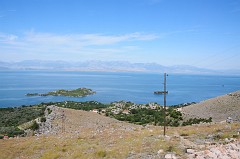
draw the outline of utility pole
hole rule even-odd
[[[66,132],[65,131],[65,116],[64,109],[62,109],[62,116],[61,114],[62,122],[62,133]]]
[[[166,87],[166,78],[167,74],[165,72],[164,74],[164,137],[166,134],[166,125],[167,125],[166,121],[167,123],[166,118],[166,96],[167,92]]]

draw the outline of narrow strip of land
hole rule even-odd
[[[62,96],[77,97],[82,97],[90,95],[97,93],[91,89],[85,88],[77,88],[79,89],[70,90],[66,90],[62,89],[46,93],[41,94],[39,93],[29,93],[25,95],[27,96]]]

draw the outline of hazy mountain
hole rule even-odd
[[[78,62],[56,61],[52,61],[30,60],[25,60],[27,61],[13,62],[0,62],[0,70],[10,70],[8,69],[17,70],[43,70],[66,71],[97,71],[120,72],[156,72],[163,73],[161,72],[175,73],[198,74],[219,74],[223,73],[221,71],[217,71],[201,68],[186,65],[164,66],[154,63],[132,63],[125,61],[92,61]],[[240,73],[240,71],[239,70],[235,70],[230,73],[234,74],[234,72],[236,72]]]

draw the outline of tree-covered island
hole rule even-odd
[[[27,93],[26,96],[61,96],[76,97],[82,97],[90,95],[97,93],[91,89],[85,88],[77,88],[79,89],[70,90],[66,90],[62,89],[46,93],[42,94],[38,93]]]

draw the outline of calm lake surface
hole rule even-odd
[[[92,100],[104,103],[108,103],[122,100],[129,101],[141,104],[145,104],[151,102],[156,102],[163,105],[163,95],[154,95],[153,92],[156,91],[163,90],[163,74],[139,73],[126,73],[86,72],[59,72],[37,71],[0,71],[0,107],[8,107],[37,104],[42,102],[61,101],[69,100],[76,101],[88,101]],[[167,105],[171,105],[189,102],[197,102],[235,91],[240,90],[240,76],[222,76],[200,75],[182,75],[170,74],[167,78],[167,89],[169,93],[167,96]],[[59,89],[74,89],[84,87],[92,89],[97,92],[95,95],[79,98],[72,97],[50,96],[45,97],[39,96],[28,97],[24,94],[31,93],[45,93]]]

